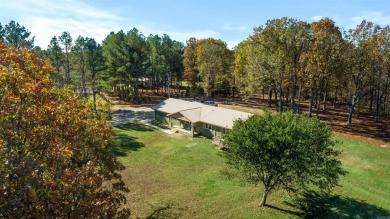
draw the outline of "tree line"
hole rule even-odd
[[[388,113],[390,76],[390,30],[388,26],[383,27],[364,20],[354,29],[344,32],[329,18],[324,18],[311,24],[306,22],[290,18],[281,18],[267,21],[265,25],[254,28],[253,34],[237,46],[234,51],[229,51],[224,43],[213,39],[198,40],[190,39],[187,43],[184,53],[184,75],[193,87],[192,92],[208,97],[210,92],[218,94],[227,87],[232,95],[237,89],[242,98],[247,99],[254,96],[268,96],[269,107],[275,106],[276,111],[283,112],[287,107],[299,112],[302,101],[308,99],[309,105],[307,114],[310,118],[314,112],[317,116],[330,104],[347,104],[349,114],[347,123],[351,125],[354,112],[358,108],[374,114],[375,122],[383,114]]]
[[[34,45],[34,37],[31,38],[31,33],[27,28],[14,21],[12,21],[3,27],[0,22],[0,39],[9,46],[15,48],[24,48],[31,49],[40,56],[49,60],[56,72],[52,77],[53,82],[58,88],[73,86],[85,96],[87,96],[88,90],[96,96],[97,91],[103,90],[112,92],[123,100],[143,101],[138,89],[148,89],[153,90],[157,94],[167,94],[169,89],[173,87],[176,89],[183,80],[182,76],[183,70],[182,54],[184,49],[184,44],[171,39],[168,35],[164,34],[163,36],[153,35],[145,36],[135,28],[127,32],[121,31],[109,33],[100,45],[94,38],[79,36],[74,40],[69,32],[65,31],[59,36],[53,36],[46,50]]]
[[[348,106],[349,117],[347,123],[351,124],[355,110],[371,112],[376,122],[383,115],[389,113],[390,62],[389,55],[389,26],[383,27],[364,20],[354,29],[342,32],[332,19],[327,18],[311,23],[291,18],[281,18],[267,21],[265,25],[254,28],[253,34],[236,46],[235,50],[230,50],[222,40],[190,38],[185,45],[172,39],[165,33],[162,37],[155,35],[145,36],[135,28],[126,32],[122,31],[112,32],[104,39],[101,46],[94,39],[80,36],[74,41],[69,33],[65,32],[60,36],[53,37],[47,49],[43,50],[33,46],[34,39],[26,28],[13,21],[3,28],[0,23],[0,36],[8,46],[31,48],[43,57],[48,58],[56,71],[53,80],[60,87],[71,84],[80,86],[83,94],[87,93],[86,86],[91,87],[93,94],[102,89],[108,90],[123,100],[144,101],[139,90],[148,89],[159,95],[163,94],[169,96],[173,87],[177,89],[183,80],[187,82],[187,90],[183,96],[202,96],[207,99],[216,95],[233,96],[237,94],[244,99],[256,96],[267,97],[269,106],[281,111],[290,108],[298,112],[301,111],[302,101],[309,100],[308,117],[314,113],[318,116],[327,106],[339,104]]]

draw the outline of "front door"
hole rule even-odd
[[[185,125],[185,129],[187,130],[191,130],[191,122],[186,122]]]

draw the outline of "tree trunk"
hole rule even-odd
[[[333,107],[335,107],[336,101],[337,103],[338,91],[338,84],[335,89],[335,94],[333,102]]]
[[[266,89],[262,88],[262,99],[264,102],[265,96],[264,98],[265,94],[265,90]]]
[[[375,122],[378,122],[379,118],[380,108],[381,103],[380,98],[381,100],[380,95],[380,85],[378,82],[377,89],[376,104],[376,111],[374,119]]]
[[[323,106],[322,111],[325,111],[326,107],[326,102],[327,94],[327,90],[324,91],[323,102]]]
[[[310,117],[312,117],[312,112],[314,101],[314,87],[312,87],[311,90],[310,101],[309,108],[307,116]]]
[[[136,100],[139,104],[140,102],[140,96],[138,86],[138,78],[135,79],[134,88],[134,94],[135,102]]]
[[[302,81],[299,86],[298,95],[298,100],[297,109],[297,113],[300,113],[300,107],[301,99],[302,85]]]
[[[274,98],[275,110],[278,111],[278,94],[276,90],[276,88],[274,88]]]
[[[295,98],[296,88],[295,90],[296,86],[294,86],[292,90],[291,97],[290,101],[291,109],[295,111],[294,109],[295,105]]]
[[[268,101],[269,99],[268,104],[270,108],[272,104],[272,88],[270,88],[269,90],[269,94]]]
[[[282,84],[280,84],[279,87],[278,91],[279,101],[278,111],[282,113],[283,111],[283,95]]]
[[[288,87],[286,91],[286,95],[284,95],[285,97],[285,101],[287,107],[289,100],[290,95],[289,97],[290,93],[290,88]]]
[[[266,205],[266,201],[267,199],[268,193],[267,189],[265,189],[262,197],[261,204],[260,202],[259,207],[261,207]]]
[[[351,104],[349,108],[349,112],[347,124],[350,125],[352,124],[352,118],[354,110],[355,104]]]
[[[388,96],[388,92],[389,94],[388,89],[388,84],[387,82],[384,90],[383,106],[383,110],[385,114],[386,112],[388,116],[389,113],[387,112]]]
[[[317,118],[319,116],[320,108],[320,97],[322,93],[322,89],[320,86],[320,91],[315,93],[317,94],[315,95],[316,97],[315,102],[316,100],[316,114]]]
[[[369,109],[369,113],[371,113],[373,108],[373,103],[376,89],[371,86],[370,93],[370,100]]]

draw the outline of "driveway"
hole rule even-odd
[[[134,122],[148,123],[149,121],[153,120],[155,116],[154,112],[151,108],[147,107],[134,107],[117,105],[117,106],[112,107],[111,114],[112,118],[111,123],[113,126]]]

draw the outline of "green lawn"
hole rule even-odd
[[[122,174],[130,190],[128,197],[128,204],[132,211],[133,217],[170,218],[298,218],[299,210],[287,204],[292,201],[284,191],[277,191],[271,194],[268,199],[268,203],[272,207],[257,207],[261,197],[261,187],[246,183],[230,175],[221,153],[212,145],[210,140],[199,138],[191,138],[179,134],[169,135],[141,125],[133,124],[115,127],[116,136],[113,142],[115,146],[113,152],[127,168]],[[334,196],[329,198],[333,212],[329,217],[340,218],[372,218],[390,216],[390,150],[374,146],[343,139],[337,139],[341,142],[337,145],[343,152],[341,159],[349,174],[342,178],[340,187],[336,188]]]

